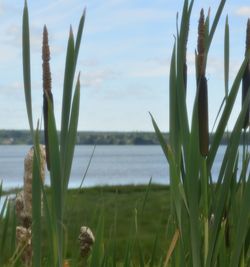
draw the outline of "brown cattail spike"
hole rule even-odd
[[[206,67],[205,60],[205,21],[203,8],[200,13],[200,16],[198,30],[198,37],[197,52],[198,50],[197,59],[197,79],[198,101],[198,116],[199,132],[199,136],[200,152],[203,157],[207,156],[209,147],[209,140],[208,117],[208,101],[207,84],[207,80],[205,76],[205,65]]]
[[[46,155],[47,169],[50,170],[49,155],[49,151],[48,132],[48,112],[49,104],[48,102],[49,100],[53,108],[53,96],[51,92],[51,76],[49,60],[50,60],[50,51],[48,41],[48,32],[46,26],[44,26],[43,35],[43,40],[42,55],[43,65],[42,63],[43,69],[43,93],[44,91],[43,98],[43,104],[44,124],[44,135],[45,143]]]
[[[204,63],[205,57],[205,23],[204,10],[202,9],[200,13],[200,16],[198,28],[198,41],[197,45],[198,57],[198,76],[203,75],[205,75],[205,61]]]

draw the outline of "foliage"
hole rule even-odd
[[[211,43],[217,24],[226,1],[221,0],[215,17],[210,29],[210,16],[205,17],[202,9],[199,25],[198,46],[196,57],[196,70],[197,88],[192,117],[189,125],[186,102],[186,77],[187,66],[182,70],[186,63],[186,44],[188,37],[188,27],[194,1],[185,0],[183,9],[180,29],[177,32],[177,37],[173,49],[170,73],[170,138],[167,144],[152,116],[152,121],[157,135],[170,167],[170,185],[172,208],[172,240],[169,247],[165,266],[192,266],[196,267],[203,266],[249,266],[249,245],[248,238],[250,231],[249,219],[250,211],[248,201],[250,194],[250,182],[248,170],[249,156],[245,142],[243,146],[242,167],[239,163],[239,144],[246,115],[248,111],[250,94],[248,89],[244,97],[242,108],[232,132],[228,136],[227,147],[218,177],[213,177],[211,172],[217,151],[227,127],[227,123],[230,117],[240,85],[243,74],[246,70],[249,59],[249,51],[246,52],[245,58],[237,74],[230,90],[228,90],[229,44],[229,29],[228,20],[226,20],[225,33],[225,97],[221,106],[222,112],[211,142],[209,149],[207,139],[208,131],[207,97],[207,84],[205,73],[208,54]],[[243,141],[245,134],[245,129],[243,135]]]

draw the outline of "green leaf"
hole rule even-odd
[[[68,184],[71,170],[74,152],[77,135],[77,130],[79,114],[80,96],[80,75],[79,75],[73,99],[72,106],[71,116],[70,118],[68,135],[66,141],[66,150],[65,161],[63,167],[64,167],[63,171],[64,177],[64,190],[66,191]]]
[[[41,265],[41,231],[42,233],[41,224],[41,170],[40,154],[39,139],[39,126],[37,126],[37,130],[36,131],[34,140],[36,141],[35,146],[33,158],[32,183],[32,237],[33,259],[33,266],[36,267],[40,267]]]
[[[29,19],[27,3],[25,0],[25,4],[23,12],[22,36],[22,49],[23,61],[23,73],[24,87],[25,97],[27,112],[30,128],[33,137],[33,121],[32,114],[31,93],[31,88],[30,59],[30,47],[29,26]]]
[[[230,138],[229,144],[227,148],[230,152],[228,155],[228,160],[225,171],[224,180],[219,190],[218,195],[217,201],[214,206],[215,208],[214,215],[215,219],[212,230],[206,266],[211,266],[212,260],[217,256],[214,253],[217,238],[218,238],[219,229],[221,224],[221,217],[222,219],[225,204],[229,191],[232,177],[233,179],[233,174],[235,162],[237,157],[237,153],[240,140],[241,129],[243,124],[246,112],[249,104],[250,96],[250,91],[249,91],[244,103],[243,107],[239,115],[231,135]]]
[[[225,29],[224,46],[224,71],[225,89],[225,94],[226,100],[228,96],[228,92],[229,74],[229,32],[228,15],[226,19]]]
[[[99,218],[99,222],[98,223],[96,237],[95,242],[93,246],[92,255],[91,260],[90,267],[95,267],[100,266],[102,255],[103,257],[103,239],[104,223],[104,219],[102,213]]]
[[[61,154],[62,166],[64,165],[65,157],[66,143],[68,131],[70,115],[71,104],[72,94],[72,89],[74,76],[75,62],[75,58],[74,39],[72,29],[70,29],[70,33],[69,35],[67,51],[65,69],[64,78],[63,95],[62,108],[61,123],[61,127],[60,144]]]
[[[231,89],[227,99],[225,107],[222,114],[214,136],[212,144],[211,144],[207,160],[207,163],[208,171],[210,171],[212,167],[219,146],[229,119],[234,105],[241,81],[246,65],[248,61],[249,55],[244,59],[244,60],[238,72]]]

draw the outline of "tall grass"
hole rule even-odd
[[[170,168],[170,181],[172,205],[172,239],[169,245],[165,266],[249,266],[249,240],[250,228],[249,222],[250,208],[249,204],[250,192],[250,178],[248,170],[249,154],[245,144],[241,170],[239,163],[239,147],[242,128],[246,130],[249,126],[249,84],[245,85],[243,105],[231,134],[228,138],[228,142],[218,177],[213,177],[211,172],[222,137],[225,132],[240,86],[242,78],[244,84],[249,62],[249,55],[248,44],[244,60],[229,90],[229,26],[227,18],[225,25],[224,65],[225,81],[225,97],[221,106],[222,113],[218,121],[213,140],[209,147],[208,138],[208,95],[209,89],[205,75],[208,54],[212,39],[226,1],[221,0],[211,27],[209,15],[205,17],[202,9],[200,16],[198,34],[198,46],[196,55],[196,72],[197,86],[191,122],[189,125],[187,110],[186,95],[186,77],[183,73],[183,66],[186,61],[186,44],[188,32],[188,27],[192,11],[193,1],[185,0],[182,15],[181,23],[173,49],[170,72],[169,93],[170,104],[169,108],[170,120],[170,138],[168,144],[160,131],[153,117],[152,122],[164,152]]]

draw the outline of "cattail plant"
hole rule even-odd
[[[32,194],[33,172],[34,148],[32,147],[28,152],[25,158],[24,163],[24,187],[22,191],[17,194],[16,201],[16,214],[20,221],[21,225],[16,227],[16,242],[18,250],[21,251],[21,259],[25,266],[31,266],[32,262],[32,233],[31,229],[32,221]],[[40,145],[40,178],[44,184],[45,176],[45,149],[43,145]],[[41,202],[41,207],[43,206]]]
[[[28,152],[25,158],[24,163],[24,183],[23,190],[17,194],[16,201],[16,213],[18,218],[20,219],[22,226],[28,228],[31,226],[32,220],[32,196],[33,164],[34,152],[34,148],[32,147]],[[41,164],[40,165],[41,169],[40,170],[42,183],[44,183],[45,177],[45,149],[43,145],[40,145],[40,160]]]
[[[198,101],[198,116],[199,132],[200,152],[202,156],[207,156],[208,152],[209,143],[208,120],[208,105],[207,84],[207,80],[205,75],[206,65],[206,61],[205,63],[206,58],[205,39],[205,23],[204,10],[202,9],[200,13],[200,16],[198,28],[198,34],[197,57],[197,79]]]
[[[248,60],[242,79],[242,107],[244,103],[244,102],[248,92],[250,89],[250,63]],[[246,57],[247,53],[250,49],[250,19],[248,19],[247,23],[246,36],[245,51],[245,55]],[[249,119],[250,115],[249,111],[249,107],[248,107],[244,122],[243,129],[246,130],[249,125]]]
[[[48,101],[50,101],[52,106],[53,106],[53,96],[51,90],[51,76],[49,60],[50,60],[50,52],[48,40],[48,33],[46,25],[44,26],[43,35],[42,58],[43,62],[42,66],[43,72],[43,107],[44,127],[44,136],[46,153],[46,157],[47,169],[50,170],[49,150],[48,135]]]
[[[241,138],[242,128],[246,129],[249,119],[249,104],[250,100],[249,81],[249,52],[249,43],[247,44],[246,55],[237,73],[230,89],[228,88],[229,46],[229,29],[228,20],[226,20],[224,61],[225,73],[226,101],[221,102],[222,111],[214,133],[213,139],[209,149],[208,120],[208,104],[206,70],[207,58],[213,37],[223,10],[226,0],[221,0],[216,13],[210,27],[210,16],[205,19],[203,9],[200,14],[198,33],[198,45],[196,59],[197,76],[196,74],[197,88],[196,101],[194,101],[192,118],[190,125],[183,95],[183,87],[180,81],[180,73],[183,74],[184,48],[184,34],[187,30],[186,26],[190,20],[193,1],[184,0],[181,28],[177,30],[178,41],[174,44],[170,68],[170,101],[174,100],[172,106],[170,102],[170,138],[168,144],[159,129],[153,117],[152,118],[153,125],[164,153],[169,164],[171,197],[173,205],[171,216],[172,236],[167,253],[167,262],[171,266],[192,266],[197,267],[204,266],[208,267],[221,266],[250,266],[249,253],[249,241],[250,229],[249,224],[250,208],[249,204],[250,194],[249,153],[244,158],[243,167],[239,167],[239,147]],[[242,109],[228,138],[228,142],[218,175],[214,176],[212,169],[224,134],[238,94],[242,78],[245,92]],[[181,121],[178,131],[172,126]]]
[[[50,266],[63,266],[65,245],[64,232],[64,208],[66,195],[70,176],[76,141],[79,114],[80,98],[80,74],[78,77],[74,91],[73,88],[75,73],[85,19],[85,9],[82,15],[79,24],[77,34],[75,40],[71,26],[69,35],[66,56],[63,91],[62,110],[62,116],[60,136],[58,135],[53,107],[53,102],[51,90],[51,79],[49,63],[50,55],[48,43],[48,35],[46,27],[44,27],[43,38],[43,103],[46,153],[47,155],[47,167],[50,172],[51,197],[49,202],[47,198],[46,193],[39,180],[40,172],[40,161],[38,156],[39,146],[39,123],[36,131],[34,132],[32,111],[31,88],[30,48],[29,27],[29,19],[27,3],[26,0],[23,12],[23,66],[24,88],[27,112],[35,150],[35,160],[33,166],[33,171],[36,175],[33,185],[33,203],[36,209],[33,208],[32,218],[36,223],[32,224],[33,265],[40,267],[42,262],[41,235],[41,193],[43,194],[45,205],[45,217],[48,222],[47,226],[51,254],[50,261]],[[60,146],[59,143],[59,136],[60,138]]]
[[[95,238],[90,228],[85,226],[82,226],[80,229],[80,234],[78,238],[80,245],[80,251],[81,255],[83,258],[87,258],[89,255],[92,249],[92,247],[95,241]]]
[[[32,265],[32,235],[31,230],[32,229],[21,226],[17,226],[16,229],[16,242],[17,250],[20,251],[21,251],[21,259],[25,267],[31,267]]]

